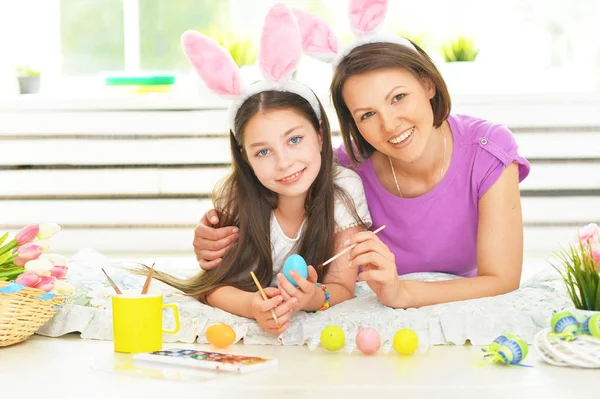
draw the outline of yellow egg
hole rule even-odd
[[[408,328],[404,328],[397,331],[393,338],[393,346],[395,350],[401,354],[406,355],[410,355],[414,353],[418,347],[418,337],[416,333],[412,330]]]
[[[322,346],[326,349],[330,351],[336,351],[344,347],[345,341],[345,335],[343,329],[338,326],[332,325],[326,327],[322,330],[320,338]]]
[[[213,345],[218,348],[224,348],[234,343],[236,339],[236,335],[234,330],[228,325],[223,323],[218,323],[209,326],[206,331],[206,337],[209,343]]]

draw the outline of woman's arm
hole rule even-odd
[[[477,277],[439,282],[422,282],[398,280],[393,254],[387,253],[379,247],[383,246],[375,236],[359,238],[365,242],[351,251],[354,264],[371,264],[359,276],[359,280],[366,280],[385,305],[396,308],[419,307],[436,304],[504,294],[517,289],[520,282],[523,254],[523,228],[518,175],[518,166],[514,163],[505,168],[500,177],[479,201],[479,214],[477,246],[477,255],[478,273]]]
[[[431,282],[399,281],[399,295],[397,307],[418,307],[448,302],[500,295],[519,288],[523,258],[523,227],[517,164],[513,163],[505,169],[498,180],[483,196],[479,202],[479,215],[477,245],[477,277],[440,282]]]

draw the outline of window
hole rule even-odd
[[[194,29],[208,33],[238,32],[257,44],[264,14],[276,0],[20,0],[0,5],[0,32],[7,44],[8,56],[0,60],[0,66],[8,70],[18,65],[31,63],[43,72],[43,85],[77,77],[97,77],[100,73],[110,71],[169,71],[190,76],[190,68],[181,50],[180,37],[185,30]],[[488,75],[516,77],[527,74],[524,69],[530,69],[529,77],[540,86],[549,81],[559,82],[559,89],[577,86],[581,89],[600,87],[596,72],[600,65],[600,31],[596,27],[600,4],[597,0],[582,0],[568,4],[563,0],[510,0],[481,2],[477,0],[424,0],[412,2],[390,0],[385,30],[406,35],[418,41],[439,65],[444,63],[440,49],[441,45],[462,34],[473,38],[480,51],[477,61]],[[282,0],[287,4],[317,13],[330,23],[343,42],[352,38],[348,24],[347,0]],[[518,89],[522,83],[509,82]],[[560,79],[551,77],[557,73],[562,74]],[[59,84],[49,84],[54,91]]]
[[[125,65],[123,4],[123,0],[60,0],[60,30],[62,61],[62,75],[89,75],[108,70],[122,70]]]
[[[140,70],[189,70],[189,64],[182,52],[180,41],[181,36],[184,31],[190,29],[206,32],[213,30],[229,30],[229,2],[221,0],[142,0],[139,4],[140,62]]]

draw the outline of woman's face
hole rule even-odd
[[[435,95],[435,88],[430,80],[421,80],[407,70],[399,68],[379,69],[352,76],[345,83],[342,90],[342,96],[362,136],[378,151],[401,161],[410,163],[418,160],[422,157],[433,129],[433,113],[430,101]]]
[[[249,163],[259,181],[266,187],[281,196],[286,197],[305,196],[319,173],[321,165],[321,152],[322,138],[320,132],[316,132],[309,120],[300,113],[292,109],[283,109],[258,112],[248,122],[244,131],[244,148]]]

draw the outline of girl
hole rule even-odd
[[[308,278],[304,279],[296,273],[291,274],[298,287],[291,284],[280,272],[286,257],[297,252],[311,265],[321,264],[344,246],[343,242],[356,233],[369,227],[371,222],[360,178],[352,171],[335,165],[328,120],[321,104],[312,91],[302,84],[288,79],[301,55],[300,32],[294,16],[287,7],[280,4],[272,8],[267,15],[261,41],[260,66],[269,80],[253,86],[245,92],[240,88],[238,70],[229,56],[213,41],[195,32],[185,32],[183,39],[185,53],[209,87],[238,97],[230,108],[230,142],[232,158],[232,172],[215,191],[214,202],[222,226],[236,226],[239,237],[222,259],[218,268],[201,273],[188,280],[177,279],[163,273],[155,273],[158,279],[210,305],[241,316],[255,319],[265,331],[279,335],[288,328],[291,314],[298,310],[314,311],[324,309],[353,297],[356,274],[342,259],[325,268],[309,266]],[[255,273],[269,298],[263,301],[251,276],[251,270]],[[273,30],[286,40],[274,40]],[[279,322],[279,327],[272,315],[273,310]],[[212,67],[218,63],[219,72]]]
[[[450,114],[451,105],[450,96],[443,78],[427,54],[411,42],[401,37],[374,33],[385,17],[386,1],[350,1],[350,18],[353,29],[361,37],[342,49],[338,48],[335,36],[324,21],[307,12],[295,11],[301,26],[305,51],[335,65],[331,88],[332,98],[338,116],[345,147],[335,151],[340,164],[353,168],[361,177],[375,228],[383,224],[389,226],[377,236],[369,232],[358,233],[347,245],[358,244],[350,252],[350,260],[355,268],[364,265],[358,280],[366,280],[383,304],[397,308],[415,307],[503,294],[519,288],[523,254],[523,231],[519,184],[529,174],[529,162],[520,156],[512,133],[506,127],[476,117]],[[398,279],[398,275],[414,272],[444,272],[468,278],[439,282],[419,282]],[[223,246],[208,247],[204,241],[197,240],[194,248],[208,269],[220,254],[212,251]],[[218,234],[208,234],[210,218],[205,218],[196,230],[197,235],[211,241],[218,235],[222,242],[236,239],[226,230],[218,230]]]

